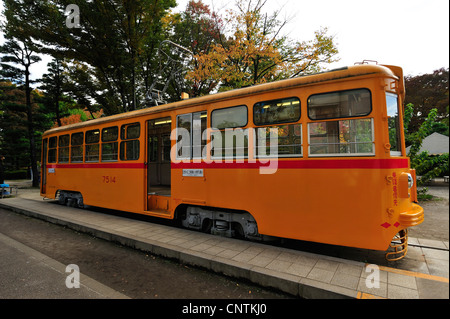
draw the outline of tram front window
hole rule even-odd
[[[390,93],[386,93],[386,103],[388,119],[389,139],[389,144],[391,145],[390,152],[391,156],[401,156],[401,148],[400,129],[400,125],[398,103],[398,99],[397,95]]]

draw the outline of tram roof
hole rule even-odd
[[[143,116],[144,115],[158,113],[220,101],[253,95],[260,93],[274,91],[324,82],[359,76],[378,74],[390,77],[397,78],[402,77],[401,68],[393,66],[389,66],[366,64],[357,65],[340,68],[314,74],[301,76],[293,78],[241,88],[175,102],[158,106],[151,107],[99,118],[92,120],[63,126],[51,129],[45,132],[44,135],[48,135],[70,130],[103,124],[114,121]],[[391,68],[396,69],[395,73]]]

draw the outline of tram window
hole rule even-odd
[[[139,158],[139,150],[140,144],[138,139],[134,140],[122,141],[120,145],[120,160],[138,160]]]
[[[102,161],[117,161],[118,155],[118,142],[112,142],[110,143],[102,143],[102,157],[101,155]]]
[[[114,127],[110,127],[102,129],[102,145],[101,160],[104,161],[117,161],[118,155],[118,128],[119,127],[115,126]]]
[[[177,159],[203,158],[206,157],[205,151],[206,143],[207,115],[206,110],[201,112],[191,113],[177,116]],[[163,141],[163,145],[167,145],[164,149],[164,158],[169,160],[170,148],[170,144]]]
[[[317,120],[338,118],[364,116],[370,114],[372,108],[371,103],[371,92],[367,89],[358,89],[354,90],[350,90],[337,92],[318,94],[310,96],[308,100],[308,115],[310,119]]]
[[[68,163],[69,161],[69,146],[70,138],[69,134],[65,134],[67,135],[63,135],[59,136],[58,141],[58,162],[61,163]]]
[[[100,133],[98,129],[94,129],[96,130],[91,130],[86,132],[85,141],[86,144],[97,143],[99,142],[100,138]]]
[[[400,128],[400,124],[398,106],[398,98],[396,94],[386,93],[386,100],[388,119],[389,139],[389,143],[391,146],[390,150],[390,154],[394,156],[401,156],[401,149]]]
[[[78,133],[73,133],[71,136],[71,162],[82,162],[83,160],[83,139],[84,135],[83,131]]]
[[[131,124],[126,124],[121,126],[121,139],[125,141],[120,142],[120,160],[124,161],[129,160],[138,160],[140,151],[140,142],[138,139],[140,136],[140,123],[133,123]]]
[[[206,143],[206,134],[205,132],[207,128],[207,112],[199,112],[193,113],[193,117],[192,130],[193,130],[192,137],[193,151],[192,149],[193,154],[193,158],[202,158],[206,157],[205,151]]]
[[[97,129],[93,130],[91,130],[86,132],[85,137],[85,161],[88,162],[97,162],[99,159],[99,149],[100,131]]]
[[[106,142],[115,141],[118,139],[118,127],[116,126],[112,127],[110,127],[102,129],[102,142]]]
[[[213,110],[211,114],[211,127],[215,129],[219,129],[232,128],[242,127],[246,126],[248,121],[247,106],[242,105],[240,106],[230,107],[226,108]]]
[[[366,119],[358,119],[308,123],[309,141],[309,152],[310,156],[367,156],[374,155],[374,146],[373,119],[370,118]]]
[[[159,137],[157,136],[150,136],[148,139],[148,147],[149,161],[152,162],[157,162],[159,157],[158,158]]]
[[[211,114],[211,126],[213,130],[211,133],[211,156],[214,158],[240,158],[248,156],[248,129],[240,129],[240,127],[246,126],[248,122],[248,117],[247,106],[243,105],[239,106],[213,110]]]
[[[192,117],[192,113],[177,116],[177,159],[191,159],[191,139]]]
[[[292,125],[287,125],[264,127],[257,128],[256,149],[258,157],[272,156],[283,157],[294,157],[302,155],[302,147],[301,124],[290,124]]]
[[[49,140],[48,159],[48,163],[56,163],[56,161],[57,155],[56,157],[57,151],[57,137],[50,137]]]
[[[162,150],[162,159],[161,157],[162,162],[170,163],[171,159],[170,157],[171,147],[171,142],[170,135],[162,135],[161,138],[162,146],[161,144]]]
[[[262,125],[282,123],[291,122],[297,122],[300,118],[300,100],[294,96],[293,98],[289,98],[260,102],[256,103],[253,108],[254,116],[254,121],[255,125]]]
[[[70,139],[69,134],[65,134],[67,135],[63,135],[59,136],[58,142],[58,146],[61,147],[68,147],[69,145],[69,143]]]
[[[211,155],[214,159],[227,158],[227,159],[234,158],[244,158],[248,157],[248,135],[249,129],[234,128],[236,129],[215,130],[211,131]]]
[[[57,137],[51,137],[49,140],[49,148],[56,148],[57,146]]]
[[[122,140],[131,139],[136,139],[140,137],[140,123],[134,123],[132,124],[126,124],[121,126],[121,138]]]
[[[99,144],[88,144],[86,145],[85,146],[85,161],[88,162],[98,162],[99,158]]]

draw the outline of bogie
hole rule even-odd
[[[57,196],[58,198],[58,202],[59,204],[69,206],[67,207],[85,208],[85,206],[83,202],[83,198],[81,193],[77,192],[62,190],[58,191],[59,196]]]
[[[262,236],[258,232],[257,224],[252,215],[246,212],[236,211],[230,211],[218,210],[214,208],[206,208],[191,206],[186,208],[186,212],[181,218],[181,223],[183,227],[202,231],[227,237],[241,237],[256,240],[261,240]]]

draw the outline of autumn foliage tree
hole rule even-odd
[[[192,81],[200,81],[207,79],[216,81],[220,86],[220,90],[225,90],[283,79],[307,73],[316,72],[322,70],[324,64],[337,61],[336,55],[338,52],[332,36],[327,35],[327,29],[323,28],[315,32],[313,41],[300,41],[291,39],[281,33],[288,21],[279,19],[280,12],[276,11],[270,15],[262,11],[266,1],[238,0],[236,4],[236,10],[229,10],[224,20],[228,28],[225,32],[213,46],[209,52],[196,54],[197,64],[193,70],[189,72],[187,78]]]
[[[223,30],[223,19],[207,5],[201,1],[191,0],[188,3],[184,11],[167,15],[164,20],[167,36],[172,41],[188,49],[196,56],[202,56],[209,53],[216,44],[219,43]],[[217,81],[211,77],[190,77],[186,82],[186,87],[190,96],[193,97],[206,94],[215,89],[217,85]],[[188,66],[192,70],[200,68],[202,61],[197,59],[192,59],[192,65]]]

